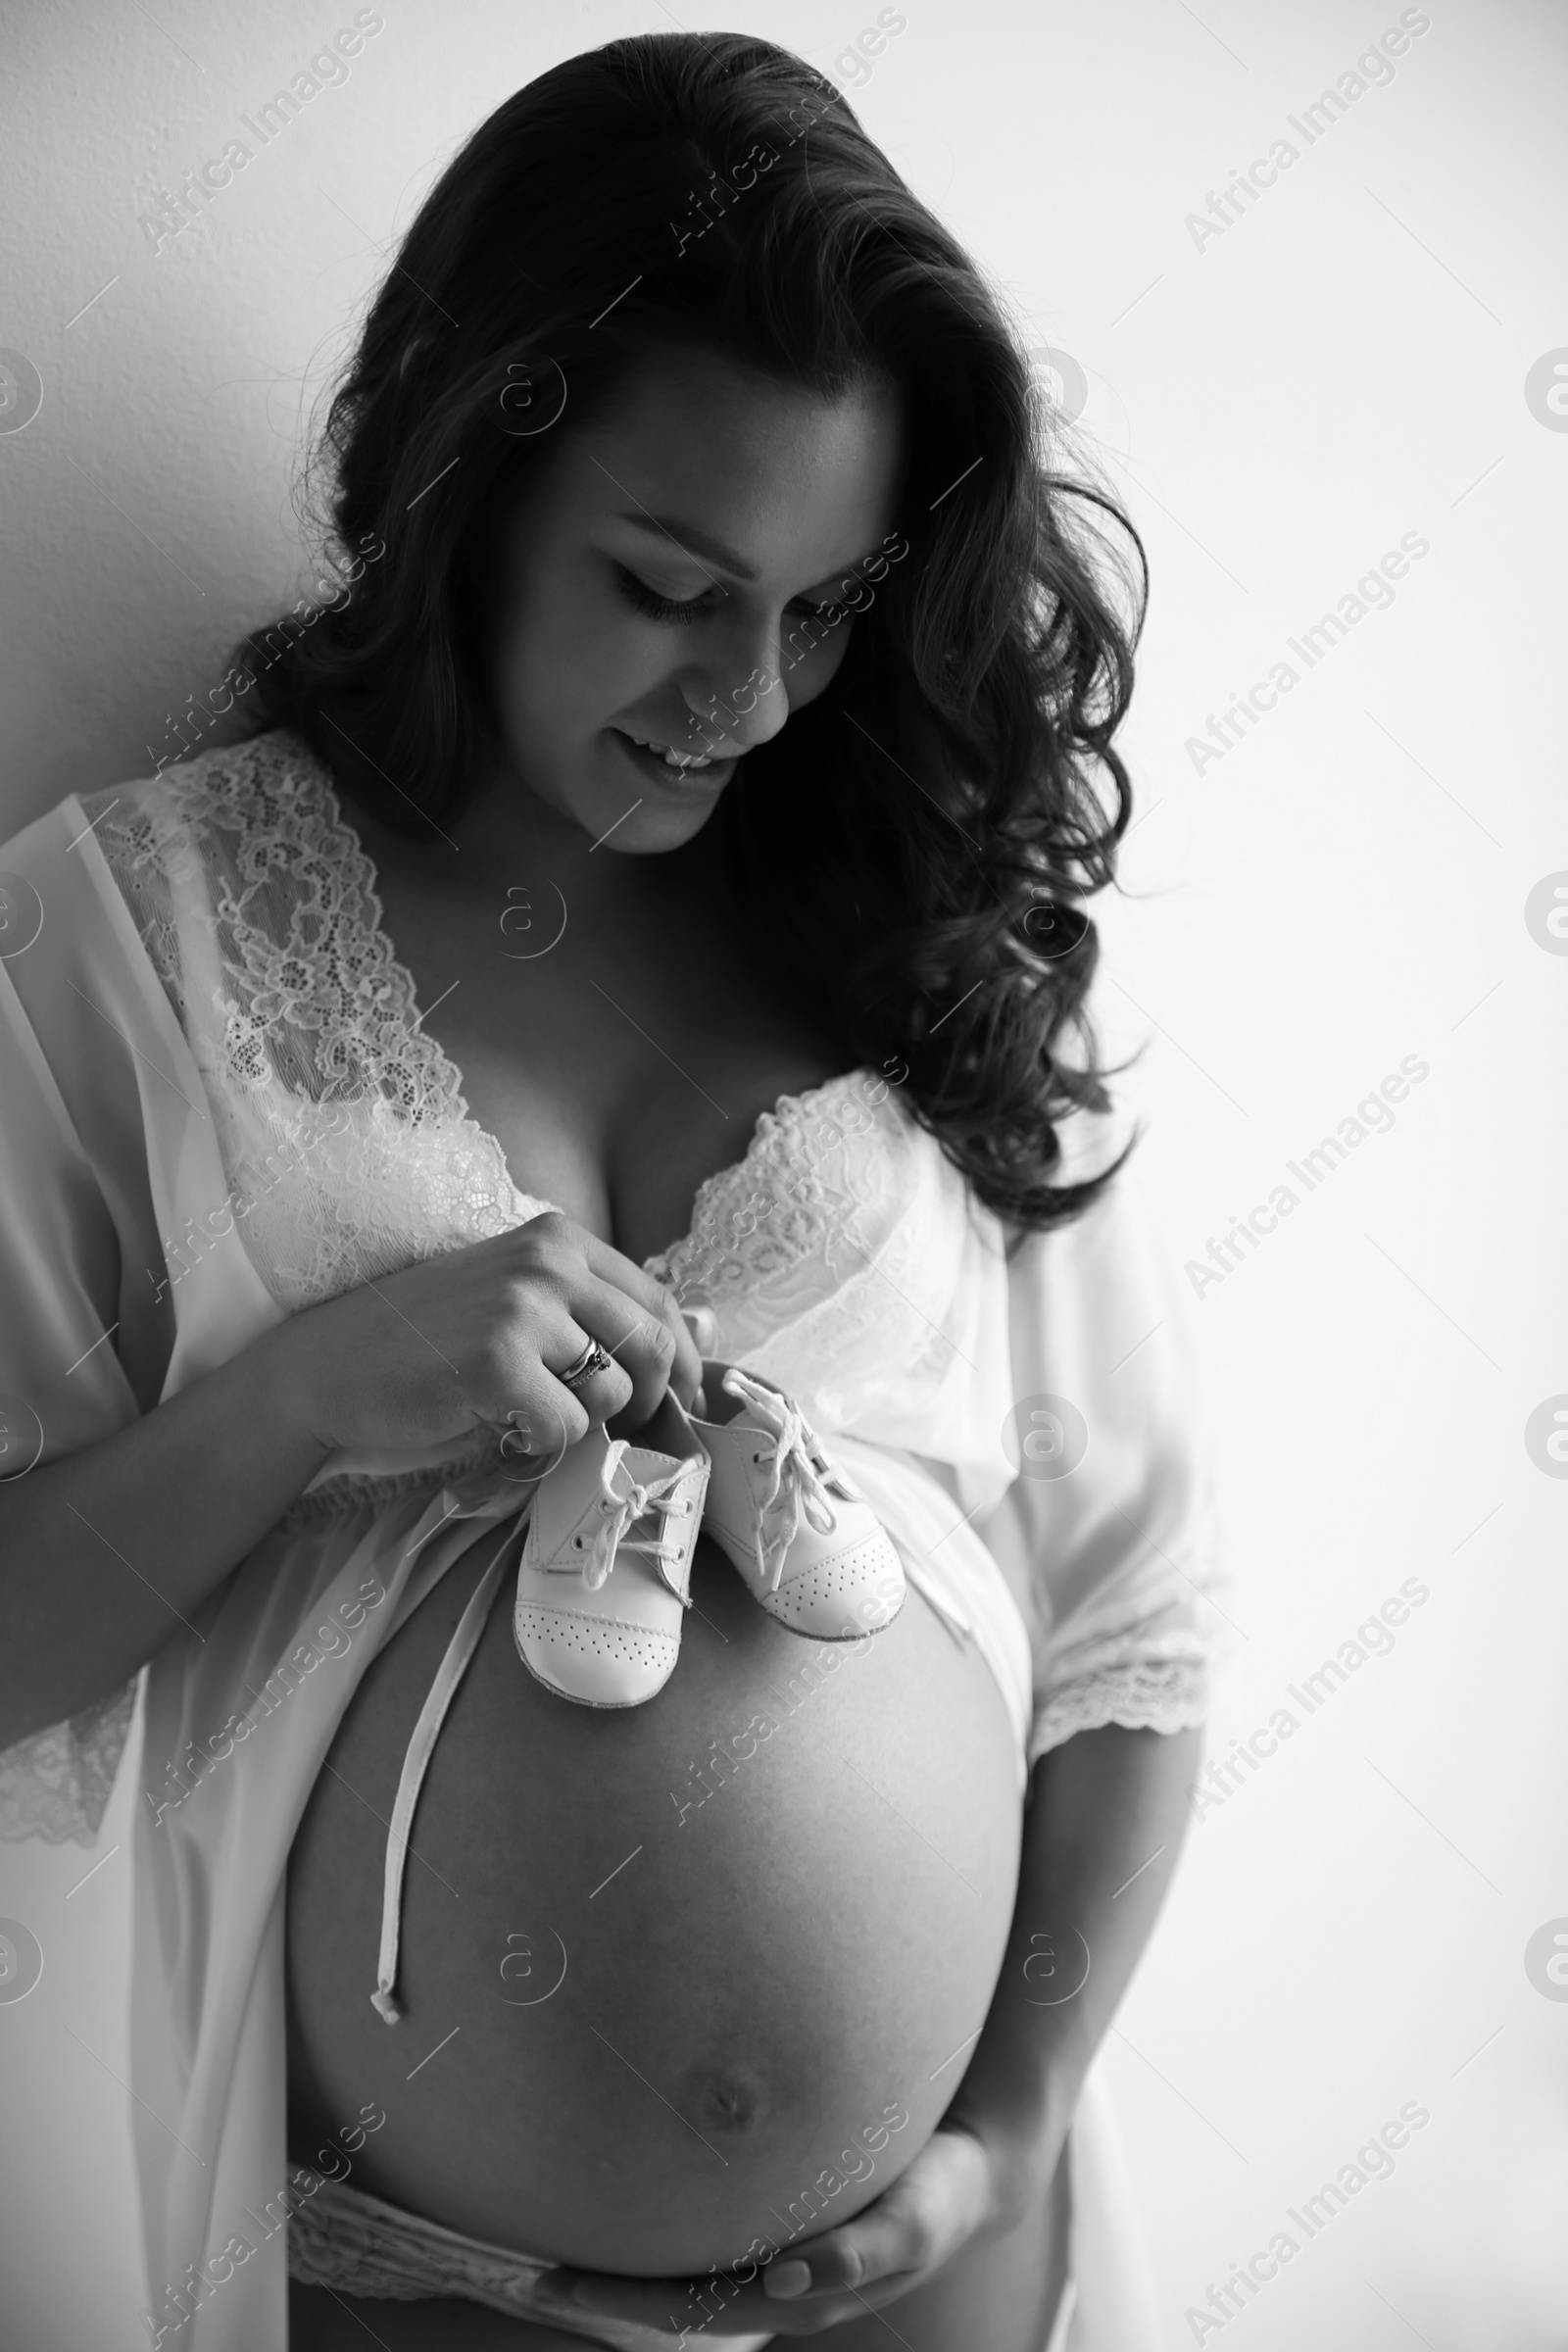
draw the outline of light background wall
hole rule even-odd
[[[1175,1895],[1108,2045],[1108,2064],[1147,2212],[1171,2348],[1217,2336],[1260,2352],[1560,2352],[1568,2343],[1568,2001],[1526,1973],[1530,1937],[1568,1911],[1562,1802],[1566,1480],[1526,1451],[1528,1416],[1568,1390],[1562,1222],[1565,947],[1525,905],[1568,860],[1560,710],[1567,416],[1526,377],[1568,340],[1563,272],[1565,18],[1546,4],[1435,0],[1396,69],[1309,147],[1288,124],[1401,17],[1392,0],[1104,0],[1097,7],[908,0],[906,27],[860,70],[836,63],[877,13],[868,0],[736,1],[720,21],[787,42],[841,81],[871,132],[1005,286],[1033,342],[1072,356],[1087,385],[1079,429],[1148,539],[1154,593],[1128,744],[1140,797],[1098,998],[1111,1050],[1147,1049],[1131,1076],[1175,1261],[1193,1261],[1283,1181],[1300,1204],[1194,1303],[1222,1451],[1238,1642],[1211,1752],[1291,1707],[1299,1729],[1197,1821]],[[307,583],[290,493],[300,437],[368,294],[442,162],[502,96],[564,55],[674,18],[607,0],[390,0],[365,52],[165,251],[150,251],[137,218],[354,17],[349,4],[17,7],[0,12],[12,68],[0,173],[7,265],[0,341],[39,371],[43,408],[1,441],[0,837],[66,792],[148,772],[169,712],[218,680],[229,642]],[[0,2134],[3,2229],[42,2228],[40,2150],[72,2144],[87,2208],[115,2020],[74,2049],[61,2027],[90,2015],[90,1971],[0,2015],[36,2125]],[[1431,2122],[1222,2331],[1183,2317],[1409,2101]],[[1429,1066],[1396,1113],[1310,1193],[1286,1173],[1408,1056]],[[1285,650],[1409,532],[1430,550],[1313,669]],[[90,1857],[0,1849],[12,1910],[105,1904],[123,1854],[68,1899]],[[1429,1597],[1312,1715],[1287,1696],[1411,1577]],[[1186,218],[1282,135],[1303,152],[1244,218],[1200,244]],[[1188,742],[1283,658],[1301,679],[1237,747],[1200,763]],[[74,2264],[41,2343],[96,2343]],[[100,1846],[129,1827],[123,1786]]]

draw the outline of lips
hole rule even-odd
[[[617,727],[611,730],[644,776],[651,776],[662,784],[677,787],[688,778],[694,786],[710,787],[725,781],[735,765],[735,760],[678,754],[670,747],[632,735],[629,731]]]
[[[638,737],[627,730],[615,730],[626,735],[627,739],[638,747],[663,760],[664,763],[677,770],[702,769],[725,762],[715,761],[710,756],[680,753],[671,746],[656,740]]]

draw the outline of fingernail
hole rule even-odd
[[[776,2298],[791,2299],[804,2293],[810,2287],[811,2276],[808,2264],[801,2260],[789,2260],[769,2270],[765,2279],[765,2292]]]

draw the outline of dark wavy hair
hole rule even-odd
[[[1033,387],[1028,353],[974,263],[898,175],[833,85],[785,49],[743,35],[662,33],[618,40],[557,66],[508,99],[469,138],[419,209],[331,403],[318,458],[331,474],[321,518],[330,546],[386,549],[336,605],[254,634],[236,652],[259,726],[285,725],[311,745],[351,800],[402,834],[434,833],[462,808],[491,720],[478,595],[499,512],[559,436],[499,430],[496,386],[514,358],[568,391],[561,434],[593,416],[651,349],[695,345],[832,399],[874,372],[899,386],[908,440],[899,523],[910,553],[885,578],[829,688],[743,760],[712,817],[757,935],[830,1022],[851,1065],[906,1063],[913,1112],[1016,1240],[1081,1213],[1128,1156],[1079,1184],[1052,1184],[1064,1115],[1111,1108],[1085,1004],[1099,947],[1082,900],[1110,881],[1132,800],[1113,737],[1126,710],[1148,587],[1142,543],[1109,496],[1062,466],[1060,425]],[[1096,789],[1102,772],[1115,791],[1109,816]]]

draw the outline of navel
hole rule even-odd
[[[676,2103],[680,2111],[699,2131],[736,2135],[756,2132],[768,2113],[768,2100],[761,2080],[744,2069],[704,2063],[688,2072]]]

